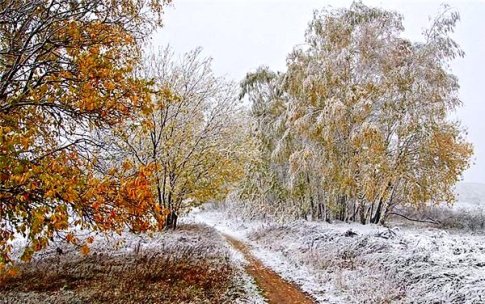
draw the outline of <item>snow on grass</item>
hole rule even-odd
[[[64,303],[91,302],[101,296],[119,303],[152,302],[154,296],[158,303],[189,303],[213,303],[265,303],[254,282],[244,271],[245,261],[242,255],[227,244],[218,232],[205,225],[181,224],[177,230],[150,234],[135,234],[127,232],[120,234],[90,234],[83,231],[84,237],[94,236],[94,242],[90,245],[91,253],[83,257],[75,246],[57,241],[48,248],[36,254],[30,263],[20,263],[20,273],[18,277],[8,279],[5,285],[0,287],[0,302],[5,299],[7,303],[47,303],[60,302]],[[57,248],[61,248],[64,254],[58,255]],[[17,252],[24,243],[19,241]]]
[[[485,236],[460,233],[450,233],[443,230],[427,228],[423,229],[404,228],[391,230],[380,226],[341,223],[333,224],[299,221],[284,225],[253,222],[249,223],[240,218],[230,217],[227,212],[213,211],[197,211],[189,216],[191,220],[206,223],[222,232],[238,238],[249,243],[253,247],[253,252],[263,263],[277,272],[287,279],[295,282],[321,302],[332,303],[485,303]],[[348,230],[354,231],[356,235],[346,236]]]

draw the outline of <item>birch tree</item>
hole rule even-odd
[[[464,54],[450,36],[459,18],[458,14],[445,7],[443,11],[423,34],[424,42],[413,42],[402,38],[402,16],[397,13],[369,7],[357,1],[348,9],[316,11],[306,33],[306,44],[295,49],[287,58],[287,71],[279,77],[284,80],[275,89],[284,101],[284,110],[267,125],[284,120],[284,132],[270,133],[279,144],[272,147],[273,157],[268,160],[269,164],[286,160],[288,173],[286,179],[290,188],[297,186],[305,200],[309,202],[312,215],[322,218],[378,223],[384,221],[396,205],[410,204],[416,206],[433,203],[454,202],[452,188],[468,165],[472,149],[463,136],[463,131],[458,122],[450,120],[449,115],[461,104],[458,95],[458,81],[449,69],[448,63],[453,59]],[[261,95],[262,103],[272,104],[274,98]],[[279,153],[282,146],[287,147],[284,154]]]

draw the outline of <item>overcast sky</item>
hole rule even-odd
[[[304,42],[304,33],[308,23],[312,17],[313,10],[328,6],[337,7],[349,7],[352,1],[341,0],[337,1],[295,0],[291,1],[263,0],[173,0],[173,6],[166,10],[165,27],[154,35],[153,40],[154,45],[165,45],[170,44],[176,53],[180,54],[200,46],[204,49],[204,55],[213,57],[214,72],[239,82],[246,73],[263,64],[274,70],[284,71],[286,56],[294,46]],[[468,137],[475,147],[474,164],[464,175],[464,181],[485,183],[485,79],[483,75],[485,68],[485,1],[420,1],[368,0],[365,4],[395,10],[403,14],[405,30],[404,37],[420,41],[422,29],[429,25],[429,16],[435,16],[443,2],[448,4],[460,13],[461,20],[456,29],[454,37],[466,53],[465,58],[456,60],[452,65],[453,71],[459,78],[461,87],[460,94],[463,104],[457,115],[468,131]]]

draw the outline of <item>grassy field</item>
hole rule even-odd
[[[152,237],[131,235],[110,239],[98,238],[93,245],[91,253],[87,256],[80,255],[77,251],[68,247],[62,248],[65,253],[59,256],[55,250],[45,252],[29,263],[19,265],[19,275],[2,280],[0,287],[0,303],[232,303],[244,295],[238,280],[238,270],[231,261],[230,253],[219,235],[206,226],[185,224],[176,231],[157,234]]]

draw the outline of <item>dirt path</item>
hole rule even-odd
[[[228,235],[224,235],[224,236],[232,246],[242,253],[248,262],[246,270],[255,280],[257,285],[262,291],[269,304],[310,304],[315,303],[311,298],[294,285],[286,281],[273,271],[264,266],[261,262],[252,255],[248,247],[240,241]]]

